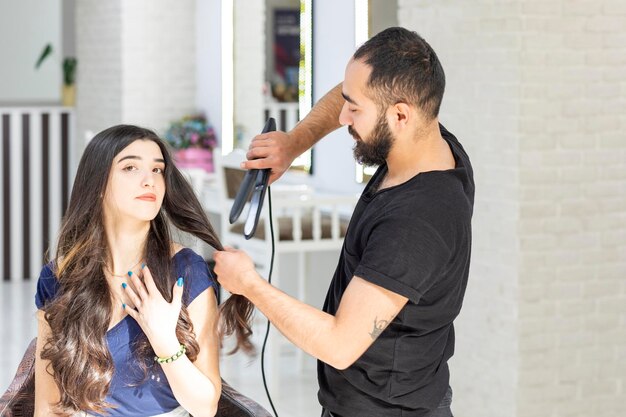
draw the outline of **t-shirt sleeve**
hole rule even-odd
[[[209,269],[207,263],[202,258],[198,256],[199,259],[185,267],[182,276],[184,279],[184,286],[183,301],[186,306],[190,305],[197,296],[207,289],[210,288],[217,292],[217,283],[215,278]]]
[[[414,303],[418,303],[421,298],[437,280],[443,268],[449,261],[450,251],[441,235],[431,224],[410,214],[385,216],[375,224],[370,233],[359,264],[355,270],[354,275],[401,295],[406,297]]]
[[[52,263],[49,263],[42,268],[38,279],[35,297],[35,303],[38,309],[40,309],[55,298],[58,288],[58,281],[53,272]]]

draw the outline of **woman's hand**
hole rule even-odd
[[[175,332],[182,305],[183,283],[183,277],[179,278],[173,288],[173,298],[171,303],[166,301],[158,290],[148,267],[142,267],[143,281],[134,273],[130,277],[133,286],[122,284],[124,291],[136,309],[124,305],[126,312],[135,319],[146,335],[156,355],[160,357],[170,356],[179,350],[179,344]]]

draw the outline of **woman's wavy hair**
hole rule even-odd
[[[111,294],[103,271],[111,257],[104,227],[103,201],[113,160],[125,147],[138,140],[152,141],[159,146],[165,161],[164,179],[166,188],[162,207],[152,222],[143,248],[144,259],[150,267],[156,285],[166,300],[171,301],[173,285],[177,278],[172,262],[172,243],[169,224],[202,240],[217,250],[223,248],[191,186],[174,164],[167,145],[151,130],[129,125],[119,125],[107,129],[96,135],[87,146],[80,161],[71,195],[69,206],[63,220],[54,261],[54,269],[59,285],[58,296],[44,307],[45,317],[51,328],[51,333],[42,350],[41,358],[50,361],[51,373],[60,391],[60,400],[55,409],[62,415],[70,415],[77,410],[102,413],[111,405],[105,402],[114,370],[113,361],[107,346],[106,335],[112,315]],[[220,308],[222,335],[237,334],[237,347],[252,353],[250,320],[253,309],[251,303],[242,296],[231,296]],[[194,362],[199,351],[187,309],[184,305],[175,328],[178,339],[187,346],[187,356]],[[148,366],[157,366],[148,359],[154,355],[147,339],[144,335],[135,346],[140,362],[145,364],[144,374]]]

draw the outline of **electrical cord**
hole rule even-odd
[[[270,329],[270,321],[268,320],[261,352],[261,369],[264,388],[271,407],[274,413],[275,417],[279,417],[275,408],[267,385],[264,362],[265,356],[265,351]],[[269,273],[267,282],[271,284],[272,273],[274,264],[275,250],[274,229],[272,219],[272,210],[271,189],[268,185],[267,191],[269,212],[269,219],[271,238],[271,256]]]

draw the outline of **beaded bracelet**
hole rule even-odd
[[[179,349],[176,353],[171,356],[163,358],[156,356],[154,358],[155,361],[160,364],[166,363],[170,363],[176,360],[186,353],[186,347],[184,344],[180,344],[180,348]]]

